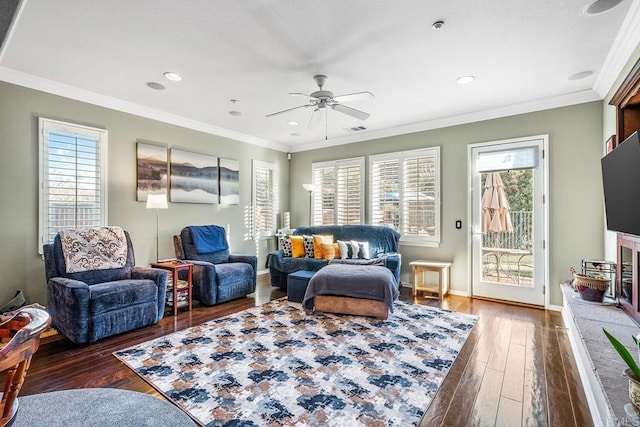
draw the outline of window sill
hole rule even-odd
[[[440,243],[440,242],[425,241],[411,240],[403,240],[401,239],[399,243],[401,247],[402,246],[406,246],[427,247],[439,247]]]

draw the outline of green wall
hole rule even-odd
[[[110,225],[118,225],[130,232],[135,250],[137,264],[143,266],[155,260],[156,212],[145,209],[145,203],[135,201],[136,175],[136,140],[152,141],[172,147],[238,160],[240,164],[240,205],[217,205],[170,203],[169,209],[160,211],[160,258],[173,257],[172,237],[185,225],[213,223],[229,227],[232,253],[259,254],[259,266],[263,266],[266,252],[274,248],[274,240],[255,242],[246,238],[245,213],[251,202],[251,160],[255,159],[276,163],[280,176],[280,211],[288,205],[288,162],[285,153],[128,114],[6,83],[0,83],[0,139],[2,150],[0,160],[0,305],[12,297],[17,288],[25,291],[28,300],[46,305],[46,289],[43,261],[38,252],[38,116],[105,128],[109,131],[108,164],[108,221]]]
[[[435,146],[441,146],[441,181],[442,219],[441,242],[439,248],[401,246],[402,262],[401,282],[411,282],[409,262],[416,259],[445,260],[453,261],[451,282],[453,291],[468,292],[468,258],[467,207],[468,201],[467,144],[543,134],[549,134],[549,241],[547,247],[549,251],[550,304],[562,305],[559,283],[568,276],[571,265],[578,268],[582,258],[601,258],[603,253],[602,225],[604,220],[600,162],[603,144],[602,133],[603,112],[602,102],[593,102],[573,106],[450,127],[303,152],[294,153],[290,171],[290,189],[292,225],[306,224],[308,212],[308,194],[300,185],[311,181],[311,163],[315,162]],[[454,229],[457,218],[463,221],[463,230]],[[368,175],[368,157],[365,161]],[[368,211],[368,199],[364,206]]]

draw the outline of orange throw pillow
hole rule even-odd
[[[313,235],[314,249],[314,259],[326,259],[324,252],[324,245],[333,243],[333,235]]]
[[[322,259],[329,261],[335,258],[336,258],[336,248],[337,244],[331,243],[324,243],[323,245],[322,243],[322,247],[324,258]]]
[[[305,251],[304,247],[303,236],[291,236],[292,256],[292,257],[296,258],[301,257],[305,257]]]

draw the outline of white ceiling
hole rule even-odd
[[[619,29],[639,27],[637,22],[628,23],[638,6],[631,0],[625,0],[612,10],[593,16],[582,12],[593,0],[496,0],[474,1],[413,0],[311,0],[138,0],[132,1],[96,0],[23,0],[0,56],[0,79],[126,111],[285,151],[294,151],[447,125],[457,119],[465,121],[602,99],[627,57],[616,63],[615,47],[630,38],[616,37]],[[372,115],[364,122],[333,110],[329,112],[326,142],[324,124],[314,131],[307,128],[312,109],[303,109],[267,119],[264,115],[306,103],[306,98],[289,96],[288,92],[312,92],[318,89],[312,78],[316,74],[327,74],[326,88],[337,95],[370,90],[376,98],[347,104]],[[171,82],[162,77],[166,70],[182,74],[182,82]],[[473,74],[477,79],[469,85],[457,85],[455,78]],[[570,75],[588,70],[594,73],[586,79],[568,80]],[[151,90],[145,83],[154,81],[167,86],[165,91]],[[431,28],[436,20],[445,20],[445,26],[437,31]],[[345,128],[363,125],[366,130],[355,133]],[[289,120],[299,121],[298,127],[286,125]],[[238,117],[227,113],[232,110],[243,113]]]

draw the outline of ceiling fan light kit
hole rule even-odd
[[[308,104],[306,104],[265,115],[271,117],[287,113],[291,111],[313,107],[313,112],[309,122],[309,128],[313,129],[318,126],[322,120],[322,116],[325,115],[325,122],[327,107],[339,112],[360,120],[366,120],[371,114],[342,104],[360,100],[375,98],[371,92],[366,91],[334,96],[333,92],[324,89],[324,85],[327,79],[326,75],[319,74],[312,77],[320,89],[309,94],[299,92],[293,92],[288,94],[292,96],[303,96],[309,98]]]

